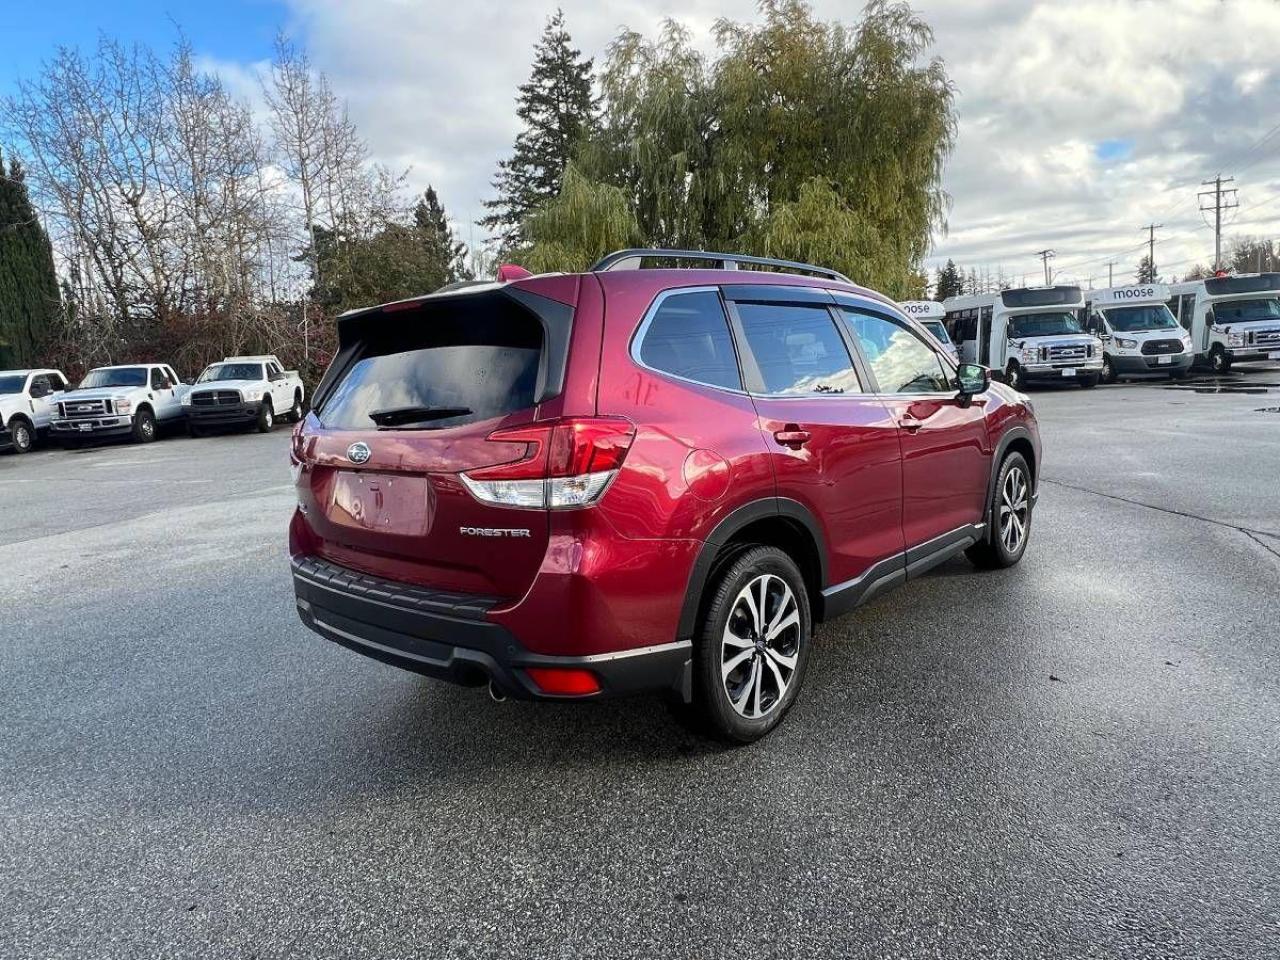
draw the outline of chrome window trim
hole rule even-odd
[[[724,308],[719,286],[711,285],[699,285],[686,287],[674,287],[663,290],[654,298],[632,336],[629,351],[632,361],[639,367],[656,375],[682,383],[686,383],[706,389],[738,396],[750,397],[746,389],[737,389],[709,383],[681,376],[652,366],[644,362],[640,357],[641,347],[656,314],[667,298],[677,295],[696,293],[714,293],[720,302],[725,322],[725,330],[734,351],[740,383],[743,379],[738,348]]]

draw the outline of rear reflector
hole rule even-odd
[[[469,491],[482,502],[521,508],[570,508],[590,505],[601,497],[624,460],[635,435],[634,425],[624,418],[566,418],[496,431],[487,438],[494,442],[526,444],[525,456],[513,462],[467,471],[459,477]]]
[[[596,676],[589,670],[577,668],[531,668],[525,670],[542,693],[557,695],[579,696],[597,693],[601,688]]]

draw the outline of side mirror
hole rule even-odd
[[[991,369],[979,364],[969,363],[961,363],[958,368],[956,378],[956,386],[961,397],[970,397],[984,392],[989,389],[991,381]]]

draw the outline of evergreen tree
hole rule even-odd
[[[1136,282],[1141,283],[1153,283],[1157,281],[1158,277],[1157,269],[1149,255],[1143,257],[1138,266],[1136,274]]]
[[[0,367],[29,366],[37,362],[40,349],[57,315],[60,303],[59,289],[50,242],[31,203],[25,183],[23,170],[16,158],[10,160],[6,176],[4,160],[0,155]]]
[[[523,243],[522,223],[530,213],[559,194],[564,170],[580,140],[593,129],[597,103],[592,91],[592,61],[572,46],[560,9],[548,21],[537,47],[529,80],[519,88],[517,114],[525,127],[517,136],[511,158],[501,161],[493,184],[499,196],[485,205],[491,212],[480,223],[495,231],[506,249]]]
[[[442,279],[438,285],[472,278],[467,265],[467,249],[465,244],[457,240],[450,226],[444,209],[434,188],[429,184],[415,206],[413,214],[414,225],[426,253],[428,262],[437,265]]]
[[[964,282],[963,274],[952,259],[948,259],[946,265],[938,270],[933,298],[939,302],[952,297],[963,294]]]

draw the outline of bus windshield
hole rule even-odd
[[[1212,304],[1215,324],[1223,325],[1233,323],[1280,319],[1280,299],[1273,297],[1217,302]]]
[[[1016,339],[1069,334],[1078,334],[1084,332],[1077,318],[1073,313],[1064,311],[1051,311],[1025,314],[1010,317],[1008,321],[1008,334],[1010,338]]]
[[[924,328],[943,344],[949,344],[951,341],[942,320],[922,320],[921,323]]]
[[[1169,329],[1173,329],[1178,326],[1167,306],[1163,304],[1152,304],[1110,308],[1104,311],[1111,328],[1116,332],[1130,332]]]

